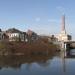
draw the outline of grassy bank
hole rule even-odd
[[[50,54],[48,53],[52,54],[57,50],[57,46],[49,43],[45,41],[40,40],[35,42],[30,43],[20,42],[0,42],[0,55],[26,55],[31,54],[35,55],[40,54],[38,55],[45,54]]]

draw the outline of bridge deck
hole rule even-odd
[[[65,43],[75,43],[75,41],[62,41]]]

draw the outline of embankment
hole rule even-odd
[[[34,55],[38,55],[39,53],[39,55],[43,54],[47,54],[51,53],[49,54],[54,54],[57,49],[57,46],[49,43],[47,42],[41,41],[37,41],[35,42],[30,43],[20,42],[0,42],[0,55],[27,55],[31,54]]]

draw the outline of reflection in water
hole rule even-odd
[[[75,56],[75,49],[71,49],[69,54]]]
[[[9,68],[7,67],[16,68],[20,68],[22,64],[26,64],[27,62],[27,65],[25,66],[30,67],[31,66],[33,62],[35,62],[41,66],[43,65],[44,67],[44,65],[47,66],[48,64],[47,60],[50,59],[52,59],[52,56],[49,55],[45,56],[44,55],[42,56],[37,55],[39,56],[0,56],[0,69],[4,68],[2,67]]]
[[[49,64],[50,66],[50,62],[51,58],[50,60],[38,62],[38,64],[42,67],[48,67]]]
[[[69,57],[71,58],[67,57],[64,58],[64,52],[58,52],[56,53],[54,54],[56,55],[49,55],[51,54],[45,55],[36,55],[22,56],[0,56],[0,75],[74,75],[75,73],[74,69],[75,71],[75,58]]]
[[[67,51],[67,57],[71,58],[75,57],[75,49],[71,49]]]

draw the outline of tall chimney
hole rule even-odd
[[[64,34],[66,34],[65,23],[65,15],[62,16],[61,25],[61,32]]]

